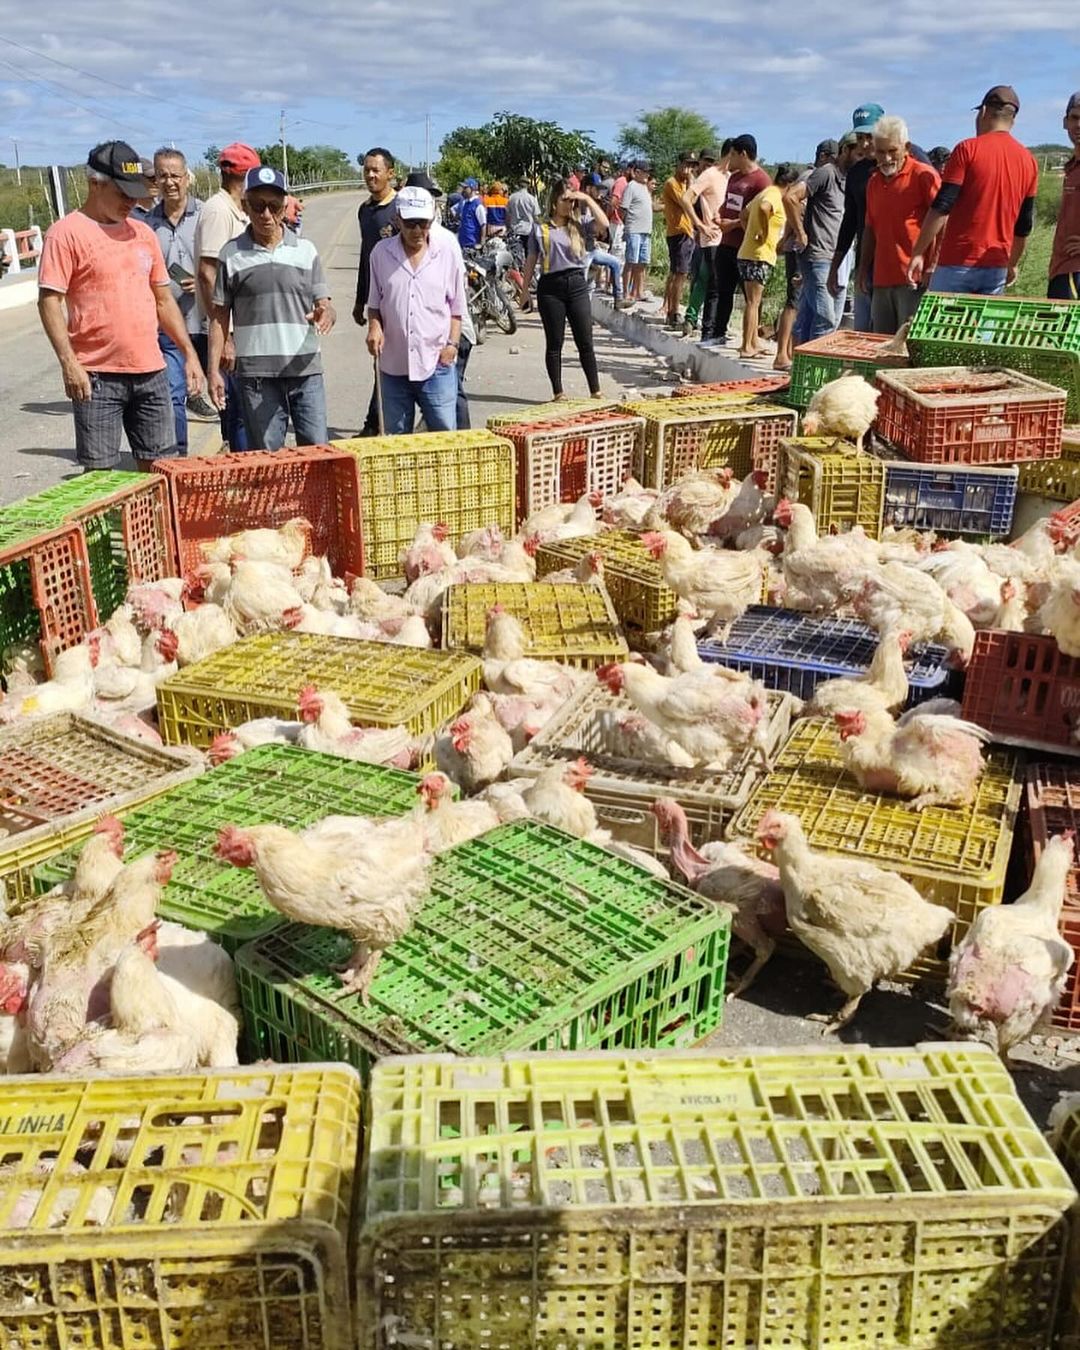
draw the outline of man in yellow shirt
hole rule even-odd
[[[784,191],[798,179],[799,171],[785,163],[778,166],[773,183],[755,196],[744,210],[745,235],[737,256],[738,275],[744,289],[745,301],[742,344],[738,355],[744,359],[765,355],[767,350],[760,343],[758,334],[762,296],[777,260],[777,246],[787,224]]]
[[[699,167],[698,155],[693,152],[685,152],[680,158],[675,172],[665,183],[662,195],[669,260],[669,274],[665,289],[664,301],[668,327],[681,327],[678,309],[693,263],[695,248],[695,221],[691,202],[688,198],[688,189]]]

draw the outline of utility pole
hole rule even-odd
[[[285,111],[283,108],[280,113],[280,120],[279,127],[280,141],[282,150],[283,174],[287,187],[289,178],[287,152],[286,131],[286,118]]]
[[[424,168],[426,172],[430,173],[430,168],[431,164],[430,157],[430,136],[431,114],[426,112],[425,117],[425,145]]]
[[[21,186],[21,171],[19,155],[18,141],[12,137],[12,142],[14,147],[15,161],[15,165],[17,184]]]

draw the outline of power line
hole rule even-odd
[[[99,108],[90,108],[69,97],[56,82],[40,76],[29,76],[10,63],[0,60],[0,65],[13,72],[22,81],[41,86],[48,96],[59,99],[87,115],[108,122],[125,130],[130,130],[132,120],[122,121],[104,112]],[[149,124],[141,122],[133,123],[149,131]],[[50,89],[49,85],[56,86]]]

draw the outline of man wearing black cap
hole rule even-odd
[[[60,363],[65,390],[74,408],[77,460],[87,470],[117,468],[122,432],[126,433],[137,467],[147,470],[154,458],[178,453],[170,387],[157,337],[160,328],[183,353],[188,393],[197,394],[202,386],[202,369],[174,297],[158,239],[146,224],[129,218],[135,202],[148,196],[153,166],[122,141],[100,144],[91,151],[87,163],[88,190],[85,205],[53,224],[46,234],[39,272],[39,317]]]
[[[932,291],[998,295],[1015,280],[1017,267],[1033,227],[1039,169],[1032,154],[1011,133],[1019,108],[1019,97],[1012,87],[999,85],[988,90],[976,111],[976,136],[960,142],[954,149],[942,175],[942,184],[915,244],[907,275],[912,286],[922,283],[926,255],[933,241],[944,231],[939,258],[929,284]]]
[[[1056,228],[1049,271],[1048,298],[1080,300],[1080,91],[1071,94],[1062,124],[1074,147],[1074,155],[1065,166],[1062,196]]]

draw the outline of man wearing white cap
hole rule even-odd
[[[421,187],[404,187],[396,195],[399,235],[380,241],[371,252],[367,347],[379,362],[385,426],[387,434],[410,434],[418,406],[430,431],[456,428],[457,375],[456,370],[462,319],[466,305],[464,280],[455,250],[431,230],[436,208],[431,194]]]

